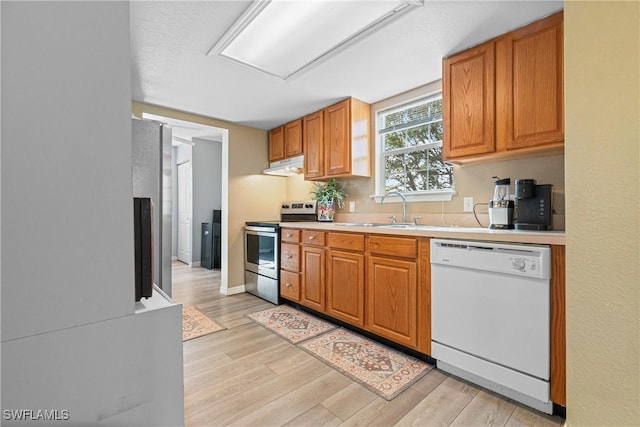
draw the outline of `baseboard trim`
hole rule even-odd
[[[200,261],[196,261],[189,264],[192,268],[200,267],[201,263]]]
[[[245,285],[241,285],[239,286],[235,286],[230,288],[226,287],[221,287],[220,289],[220,293],[227,296],[239,294],[245,292]]]

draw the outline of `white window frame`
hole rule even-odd
[[[379,131],[380,122],[379,118],[380,114],[399,107],[406,106],[416,102],[442,93],[441,89],[425,92],[411,98],[402,100],[389,105],[384,105],[375,111],[375,188],[376,194],[370,197],[378,203],[382,203],[382,198],[385,193],[385,158],[382,153],[383,151],[383,139]],[[441,190],[432,190],[417,192],[402,192],[406,199],[406,202],[426,202],[451,201],[453,196],[457,194],[454,187],[453,189]],[[432,144],[415,147],[408,147],[403,150],[407,152],[426,149],[439,143]],[[384,199],[384,203],[399,203],[403,201],[400,197],[394,196]]]

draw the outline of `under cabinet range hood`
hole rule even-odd
[[[264,170],[263,173],[265,174],[281,176],[292,176],[297,175],[303,173],[304,155],[298,156],[270,163],[270,167]]]

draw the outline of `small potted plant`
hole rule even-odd
[[[341,186],[335,179],[331,179],[328,183],[323,183],[315,182],[313,190],[310,193],[313,199],[318,201],[317,205],[318,209],[318,221],[324,221],[329,222],[334,220],[335,210],[336,205],[343,209],[345,197],[349,197]]]

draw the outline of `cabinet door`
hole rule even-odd
[[[325,252],[324,248],[303,246],[302,253],[302,281],[301,304],[313,309],[324,312],[325,308]]]
[[[351,172],[351,147],[350,110],[351,100],[349,99],[324,109],[325,133],[325,175],[328,176],[347,174]]]
[[[326,285],[327,295],[326,310],[327,314],[357,326],[364,327],[364,254],[330,250],[327,253],[327,268]]]
[[[269,131],[269,161],[271,162],[283,159],[284,157],[284,135],[283,128],[281,125],[280,127],[273,129]]]
[[[509,150],[563,142],[564,138],[563,62],[563,17],[561,12],[547,18],[507,34],[497,45],[498,49],[497,55],[504,56],[504,66],[501,59],[498,63],[497,71],[498,133],[499,143]],[[504,131],[500,126],[504,124]]]
[[[493,42],[489,42],[445,59],[443,63],[443,114],[444,129],[443,154],[446,159],[493,152],[495,148],[494,128],[495,118],[495,51]]]
[[[284,157],[287,158],[299,155],[303,153],[303,146],[302,123],[302,119],[298,119],[285,125],[284,128]]]
[[[366,292],[366,304],[365,329],[401,344],[413,347],[417,346],[417,282],[416,263],[387,258],[370,256],[368,260],[368,273]]]
[[[303,120],[303,130],[304,160],[304,171],[305,179],[321,178],[324,174],[324,137],[323,110],[318,112],[305,116]]]

